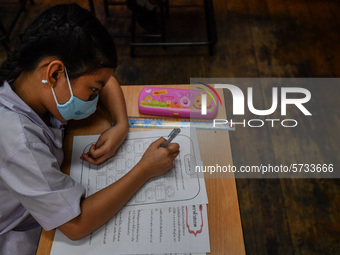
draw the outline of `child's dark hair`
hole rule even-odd
[[[101,68],[116,68],[117,64],[116,50],[112,39],[108,32],[100,22],[88,11],[75,4],[61,5],[55,6],[47,10],[38,17],[17,39],[13,49],[8,54],[7,59],[2,65],[0,71],[0,87],[5,80],[12,81],[18,78],[22,72],[28,72],[34,70],[43,57],[52,56],[61,60],[67,68],[70,78],[73,79],[89,73],[94,72]]]

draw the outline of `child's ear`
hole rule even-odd
[[[60,77],[64,76],[64,65],[62,61],[58,60],[54,60],[48,65],[46,74],[48,83],[53,87],[57,82]]]

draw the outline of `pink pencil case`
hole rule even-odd
[[[207,94],[204,90],[194,89],[180,89],[170,88],[148,87],[144,87],[139,95],[138,104],[140,113],[144,114],[161,116],[165,116],[185,118],[200,118],[211,119],[216,116],[218,107],[213,94]],[[202,104],[203,100],[207,104]],[[202,96],[202,94],[206,94],[206,96]],[[201,110],[203,106],[205,109]]]

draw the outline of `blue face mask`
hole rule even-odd
[[[66,67],[65,68],[65,74],[71,95],[70,99],[65,103],[63,104],[59,104],[56,97],[54,92],[53,87],[51,87],[53,96],[57,105],[57,108],[62,117],[66,120],[70,120],[72,119],[77,120],[86,118],[92,114],[96,111],[99,95],[96,96],[93,100],[89,101],[84,101],[74,96],[72,90],[67,72]]]

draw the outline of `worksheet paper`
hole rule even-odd
[[[195,171],[195,166],[201,164],[197,136],[195,130],[183,129],[174,141],[180,144],[180,153],[174,162],[175,167],[167,174],[153,179],[146,183],[117,215],[100,229],[80,241],[71,241],[57,230],[54,240],[51,253],[55,255],[64,254],[149,254],[202,254],[210,251],[206,204],[208,203],[204,180],[203,176]],[[74,138],[70,176],[86,187],[86,197],[109,185],[119,179],[135,165],[141,158],[144,152],[152,142],[162,136],[166,137],[172,130],[155,130],[143,132],[131,132],[124,143],[113,158],[99,166],[92,165],[79,159],[81,154],[88,151],[89,147],[96,142],[99,136],[79,136]]]
[[[132,209],[128,207],[124,207],[115,217],[104,226],[89,236],[79,241],[71,241],[58,230],[56,233],[51,253],[52,255],[69,254],[91,255],[96,254],[106,255],[119,254],[147,254],[176,253],[203,253],[210,251],[206,205],[195,205],[193,206],[187,206],[150,209]]]
[[[174,161],[175,167],[168,173],[152,179],[145,184],[126,205],[130,207],[138,206],[139,209],[144,208],[156,208],[164,206],[177,206],[188,205],[207,204],[208,202],[203,173],[195,171],[195,165],[202,165],[200,155],[196,133],[195,129],[182,129],[180,134],[172,141],[180,144],[180,153]],[[159,130],[139,132],[130,132],[126,140],[118,150],[115,156],[98,166],[89,163],[80,159],[81,154],[88,151],[91,145],[95,143],[99,136],[74,136],[70,176],[75,180],[82,184],[86,189],[86,197],[109,185],[121,178],[139,162],[143,154],[152,142],[163,136],[167,138],[171,130],[166,129],[164,130]]]

